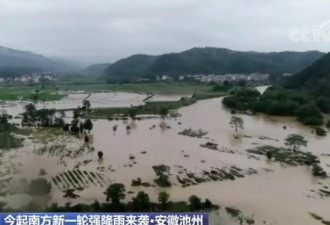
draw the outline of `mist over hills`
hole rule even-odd
[[[237,51],[221,48],[214,48],[208,47],[206,48],[195,48],[179,53],[171,53],[153,56],[142,54],[133,55],[127,58],[122,59],[108,66],[103,73],[107,78],[130,78],[145,77],[165,74],[173,77],[184,74],[214,74],[237,73],[252,73],[257,72],[275,74],[281,74],[286,72],[293,73],[298,72],[324,55],[324,53],[317,51],[295,52],[288,51],[282,52],[274,52],[264,53],[251,51],[247,52]]]
[[[76,63],[60,59],[53,59],[26,51],[17,50],[0,46],[0,75],[21,75],[25,73],[48,71],[59,71],[76,70],[85,75],[103,75],[107,78],[135,78],[150,77],[165,74],[175,77],[179,75],[188,74],[214,74],[237,73],[252,73],[257,72],[275,74],[281,74],[286,72],[295,73],[300,71],[322,57],[324,53],[317,51],[295,52],[286,51],[284,52],[274,52],[264,53],[251,51],[247,52],[237,51],[221,48],[214,48],[210,47],[204,48],[193,48],[189,50],[178,53],[171,53],[156,55],[136,54],[127,58],[121,59],[112,64],[106,63],[92,65],[82,70],[79,67]]]
[[[58,59],[51,59],[41,55],[36,54],[26,51],[17,50],[0,46],[0,73],[7,75],[21,75],[25,73],[39,72],[44,71],[61,71],[79,68],[77,64],[70,62],[66,60]]]
[[[81,71],[82,74],[87,75],[94,75],[98,76],[102,75],[104,70],[111,64],[109,63],[99,63],[101,64],[97,64],[91,65]]]

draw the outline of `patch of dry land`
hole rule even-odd
[[[322,167],[328,177],[330,174],[330,140],[329,136],[319,137],[312,133],[312,129],[302,125],[290,118],[279,118],[262,115],[238,115],[244,120],[244,129],[237,132],[229,125],[231,113],[221,105],[221,97],[199,101],[192,105],[179,109],[180,118],[165,118],[166,127],[160,118],[155,118],[132,121],[112,120],[93,120],[93,128],[89,136],[89,145],[84,144],[84,135],[73,135],[58,128],[36,128],[26,135],[23,147],[2,151],[0,179],[0,202],[7,207],[17,209],[27,204],[34,198],[25,192],[23,183],[28,183],[33,179],[43,177],[52,184],[51,192],[39,203],[48,206],[55,202],[63,206],[67,200],[63,198],[63,190],[74,189],[80,197],[72,200],[72,205],[79,203],[92,204],[95,200],[105,202],[104,190],[112,183],[124,183],[127,192],[126,201],[128,201],[140,191],[148,193],[151,201],[157,202],[159,192],[166,191],[173,202],[185,201],[192,195],[196,195],[202,199],[208,198],[221,208],[211,213],[211,224],[248,224],[319,225],[330,220],[330,199],[329,195],[330,179],[326,177],[314,176],[310,160]],[[288,134],[300,134],[308,140],[308,147],[301,147],[296,158],[293,152],[288,153],[284,141]],[[153,168],[156,164],[169,166],[167,173],[171,187],[160,187],[155,181],[157,177]],[[103,151],[103,158],[99,160],[98,151]],[[267,151],[273,151],[272,157],[268,157]]]

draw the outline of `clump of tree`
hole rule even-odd
[[[163,121],[164,121],[166,116],[168,115],[168,110],[169,112],[168,108],[162,107],[161,106],[159,113]]]
[[[125,199],[126,195],[125,190],[126,192],[125,187],[123,184],[119,183],[114,183],[108,187],[104,193],[106,196],[106,201],[110,201],[111,202],[109,208],[110,206],[110,210],[117,212],[118,212],[122,211],[125,207],[122,203],[121,205],[121,200]]]
[[[30,103],[25,106],[25,111],[23,114],[22,125],[25,126],[29,126],[37,124],[41,126],[48,127],[62,127],[66,124],[65,123],[63,119],[65,114],[61,113],[60,112],[60,116],[56,116],[56,110],[54,109],[43,109],[37,110],[35,106],[31,103]]]
[[[320,127],[317,127],[315,130],[316,135],[321,136],[326,136],[327,133],[326,130]]]
[[[256,90],[245,88],[240,88],[242,89],[235,90],[230,93],[233,95],[223,98],[223,99],[222,103],[226,106],[230,108],[234,108],[238,110],[246,111],[247,110],[251,110],[253,105],[257,102],[259,97],[260,97],[260,92],[259,92]]]
[[[162,210],[166,210],[168,206],[169,202],[169,198],[170,196],[168,193],[164,192],[160,192],[158,195],[158,200],[161,205]]]
[[[79,124],[79,120],[78,118],[74,118],[71,122],[70,132],[71,131],[73,133],[78,134],[80,131]]]
[[[301,146],[307,147],[307,145],[308,141],[302,136],[297,134],[289,134],[285,140],[285,146],[286,144],[289,148],[290,149],[295,152],[299,150]]]
[[[222,92],[228,91],[231,87],[232,89],[232,84],[228,81],[227,80],[225,81],[221,84],[218,83],[213,86],[212,91],[219,92],[217,91]]]
[[[138,192],[137,196],[133,198],[132,203],[132,207],[133,211],[138,212],[146,212],[150,211],[150,199],[148,194],[142,191],[141,191],[139,192]]]
[[[99,203],[98,200],[91,204],[76,204],[71,207],[70,201],[73,199],[79,198],[79,195],[75,194],[75,189],[70,189],[66,190],[62,193],[64,198],[69,199],[65,207],[60,207],[56,204],[52,204],[50,207],[46,208],[46,212],[133,212],[143,212],[176,211],[178,210],[184,212],[194,211],[209,210],[218,209],[219,207],[212,204],[210,200],[206,199],[203,203],[200,198],[194,195],[189,198],[189,203],[183,202],[169,202],[169,194],[165,192],[160,192],[158,196],[158,203],[151,202],[149,196],[146,192],[142,191],[138,192],[136,196],[131,199],[133,200],[126,203],[120,202],[126,198],[125,186],[120,183],[114,183],[108,187],[104,193],[106,197],[107,202],[103,203]]]
[[[230,125],[235,129],[235,132],[238,132],[238,129],[244,129],[244,122],[242,118],[241,117],[233,116],[232,116],[230,121]]]
[[[192,211],[197,211],[201,209],[202,207],[202,203],[200,198],[195,195],[193,195],[189,197],[190,209]]]
[[[83,129],[87,130],[89,132],[90,134],[90,132],[93,128],[93,124],[91,120],[91,119],[88,118],[88,120],[87,118],[83,125]]]
[[[262,112],[270,115],[279,116],[293,116],[297,117],[299,121],[307,125],[315,126],[323,124],[323,117],[319,109],[315,103],[306,93],[296,90],[288,89],[277,87],[270,87],[262,95],[257,91],[252,89],[242,88],[232,92],[232,95],[224,98],[222,102],[225,106],[239,110],[245,111],[250,110],[253,112]]]
[[[138,111],[137,108],[133,107],[131,107],[128,111],[127,113],[128,115],[131,119],[131,120],[135,120],[136,119],[137,111]]]
[[[22,124],[23,126],[27,125],[31,125],[35,122],[36,114],[37,111],[35,107],[32,103],[30,103],[24,106],[25,112],[23,114]]]
[[[82,110],[89,111],[91,106],[91,104],[89,100],[85,99],[86,100],[83,100],[82,104],[83,102],[83,105]]]
[[[171,186],[171,182],[169,181],[170,167],[166,165],[162,164],[163,165],[156,165],[151,168],[153,168],[155,172],[158,177],[158,178],[154,180],[159,186],[163,187],[167,187]]]

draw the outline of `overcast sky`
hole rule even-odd
[[[86,63],[113,62],[123,57],[138,53],[155,54],[183,51],[193,47],[222,47],[237,50],[273,51],[292,50],[313,50],[330,51],[330,42],[323,40],[316,42],[292,42],[289,38],[290,31],[295,30],[318,29],[321,23],[330,20],[330,0],[324,0],[0,0],[0,45],[17,49],[26,50],[52,57],[58,57],[75,60]],[[330,32],[330,21],[325,28]]]

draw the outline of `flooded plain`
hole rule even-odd
[[[81,190],[77,192],[81,197],[73,202],[91,203],[96,200],[105,201],[103,192],[108,184],[116,182],[125,184],[127,191],[135,192],[127,196],[128,200],[140,190],[148,192],[152,201],[157,201],[157,194],[163,190],[168,192],[172,201],[186,201],[193,193],[203,199],[207,198],[221,207],[219,212],[213,213],[211,218],[212,224],[240,224],[236,220],[229,217],[222,208],[229,206],[242,210],[245,215],[254,218],[255,224],[312,225],[322,224],[308,214],[315,213],[330,221],[330,198],[318,194],[317,190],[330,186],[330,180],[312,176],[311,169],[306,166],[290,166],[271,161],[262,155],[253,156],[245,150],[259,146],[267,145],[284,147],[284,139],[288,134],[295,133],[303,135],[308,141],[308,146],[302,150],[311,152],[319,157],[323,168],[330,174],[330,137],[318,137],[312,133],[312,129],[302,125],[292,118],[282,117],[273,117],[260,114],[253,116],[242,114],[244,129],[239,131],[241,138],[234,138],[235,131],[229,124],[231,112],[222,106],[220,97],[201,101],[178,110],[182,117],[166,119],[167,128],[160,127],[161,119],[155,118],[138,121],[94,120],[94,127],[91,133],[91,144],[95,149],[87,148],[82,137],[76,137],[60,130],[57,134],[45,128],[33,128],[23,147],[3,152],[0,180],[8,185],[1,187],[12,192],[0,198],[0,201],[7,202],[9,207],[20,207],[29,202],[30,197],[14,189],[22,178],[29,180],[41,176],[52,182],[52,193],[44,204],[58,203],[63,205],[66,201],[62,196],[62,191],[70,187]],[[107,95],[101,96],[90,97],[92,107],[117,105],[126,106],[141,104],[146,96],[133,94],[121,96],[129,101]],[[157,187],[153,181],[156,177],[152,165],[166,164],[170,166],[172,187],[168,188]],[[228,170],[235,168],[243,175],[233,180],[214,181],[205,178],[205,174],[215,170]],[[195,130],[201,129],[208,133],[199,139],[177,134],[187,128]],[[204,182],[195,182],[183,187],[179,180],[187,178],[187,173],[202,178]],[[73,103],[80,103],[86,95],[80,96],[68,96],[61,107],[68,105],[72,108]],[[131,187],[132,180],[139,178],[151,185],[148,187]],[[218,143],[219,151],[201,147],[206,142]],[[100,161],[97,156],[98,151],[104,152],[104,158]],[[125,130],[127,123],[133,128],[129,131]],[[114,125],[118,125],[117,131],[113,131]],[[158,99],[169,99],[161,95]],[[41,169],[45,175],[39,175]],[[70,172],[70,176],[62,175]],[[56,108],[49,105],[45,107]]]

